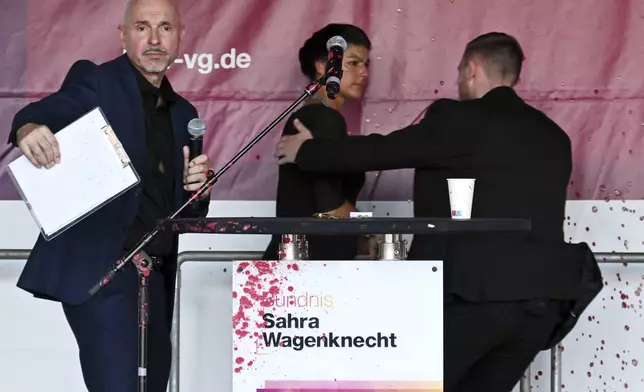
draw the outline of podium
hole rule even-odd
[[[448,234],[482,232],[508,232],[531,231],[531,221],[526,219],[489,219],[485,218],[463,219],[439,218],[361,218],[339,219],[299,218],[250,217],[223,217],[221,218],[194,218],[168,219],[163,222],[163,229],[181,233],[243,234],[311,234],[332,235],[345,234],[349,235],[358,234]]]
[[[414,391],[443,391],[443,260],[319,261],[302,260],[296,249],[280,261],[233,260],[231,299],[234,303],[230,334],[233,344],[230,360],[233,377],[232,392],[309,390]],[[391,238],[399,238],[401,234],[446,235],[457,233],[530,231],[530,221],[514,219],[485,219],[453,220],[449,218],[368,218],[345,219],[224,217],[201,219],[172,219],[164,222],[163,229],[183,233],[233,234],[278,234],[288,241],[284,246],[307,235],[378,234]],[[173,371],[177,372],[179,367],[175,362]]]

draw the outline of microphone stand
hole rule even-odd
[[[138,362],[138,392],[147,392],[147,326],[149,318],[148,309],[148,277],[155,266],[153,261],[145,254],[144,249],[159,233],[162,229],[163,220],[156,225],[155,229],[145,234],[135,247],[124,257],[118,260],[112,269],[103,276],[88,292],[93,296],[110,282],[118,272],[122,270],[131,260],[134,264],[139,277],[138,320],[139,355]],[[222,175],[238,161],[282,120],[287,116],[305,99],[314,95],[324,84],[324,77],[310,83],[299,97],[283,112],[252,140],[216,173],[212,170],[208,170],[206,182],[178,209],[166,219],[174,219],[186,208],[214,185]]]

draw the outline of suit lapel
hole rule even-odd
[[[140,176],[144,169],[146,146],[144,110],[141,95],[134,71],[126,55],[124,54],[116,60],[118,76],[121,86],[125,92],[124,96],[126,100],[129,114],[131,118],[132,129],[132,133],[123,138],[122,142]]]
[[[174,139],[175,143],[175,166],[176,170],[175,181],[175,205],[179,206],[179,205],[183,204],[184,197],[183,184],[183,171],[184,167],[183,156],[183,147],[186,143],[187,121],[182,114],[180,101],[173,103],[170,111],[173,128]]]

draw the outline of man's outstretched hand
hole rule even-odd
[[[299,150],[303,143],[307,140],[313,138],[313,137],[309,129],[302,124],[299,120],[295,119],[293,123],[298,132],[296,135],[288,135],[282,136],[276,146],[275,157],[277,157],[279,164],[283,164],[294,163]]]
[[[60,162],[60,151],[57,139],[50,129],[47,126],[29,123],[21,127],[16,133],[17,144],[23,153],[30,161],[33,165],[39,168],[44,167],[48,169]]]

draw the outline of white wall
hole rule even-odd
[[[563,344],[563,383],[566,391],[604,390],[627,390],[644,391],[644,379],[640,361],[644,361],[644,328],[641,296],[644,283],[644,266],[602,265],[607,286],[591,307],[575,331]],[[25,261],[0,261],[0,290],[2,322],[0,326],[0,391],[32,391],[69,392],[84,391],[75,344],[58,304],[34,299],[14,286]],[[232,312],[230,263],[188,263],[183,266],[181,306],[181,390],[193,392],[231,391],[231,364],[230,357],[232,338],[229,324]],[[591,244],[596,252],[644,252],[644,201],[585,202],[569,202],[567,214],[571,217],[566,223],[566,237],[574,242],[585,241]],[[0,249],[30,249],[37,235],[37,231],[26,209],[20,202],[0,202],[0,214],[3,223],[0,234]],[[263,250],[268,242],[268,236],[195,234],[182,236],[180,250]],[[273,202],[212,202],[210,216],[273,216]],[[373,211],[375,216],[411,216],[412,204],[408,202],[363,203],[360,209]],[[549,364],[545,353],[537,358],[532,368],[533,390],[547,391],[549,387]]]

